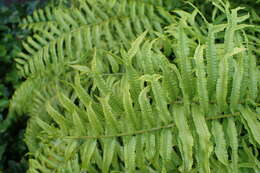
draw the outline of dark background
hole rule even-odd
[[[19,77],[15,66],[14,59],[16,55],[21,49],[21,41],[30,33],[27,31],[22,31],[19,27],[19,21],[26,16],[31,14],[35,9],[44,6],[44,0],[0,0],[0,127],[2,121],[7,117],[8,111],[9,101],[14,91],[20,84],[23,79]],[[25,129],[27,121],[27,116],[25,115],[13,123],[11,125],[8,129],[3,132],[0,132],[0,173],[21,173],[26,172],[27,168],[27,158],[25,155],[28,151],[26,146],[23,140],[24,134]]]
[[[4,4],[8,6],[9,6],[15,3],[24,3],[30,1],[28,0],[4,0]],[[41,3],[45,1],[46,0],[40,0]],[[31,1],[32,1],[33,0],[31,0]],[[37,1],[38,0],[36,0],[36,1]]]

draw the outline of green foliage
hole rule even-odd
[[[23,42],[24,51],[20,52],[16,60],[21,75],[27,78],[14,95],[10,107],[9,115],[2,130],[18,115],[28,113],[30,117],[26,130],[25,140],[30,152],[28,172],[145,172],[200,172],[204,173],[215,172],[258,172],[260,169],[258,149],[260,145],[259,132],[259,111],[260,93],[258,40],[255,38],[260,32],[251,28],[255,23],[241,7],[231,8],[229,2],[215,1],[209,6],[213,9],[213,14],[204,18],[205,12],[189,3],[180,5],[184,10],[179,9],[169,12],[171,1],[123,0],[76,0],[67,6],[63,4],[57,8],[49,7],[35,12],[23,20],[21,26],[35,33]]]

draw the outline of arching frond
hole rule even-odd
[[[17,59],[17,66],[22,74],[28,78],[16,92],[11,103],[10,115],[14,118],[16,113],[27,113],[30,117],[24,138],[30,150],[29,173],[46,172],[88,172],[92,173],[125,172],[200,172],[204,173],[215,172],[256,172],[260,169],[258,150],[260,144],[259,133],[259,76],[258,54],[255,54],[254,45],[249,44],[251,38],[247,32],[248,25],[244,23],[249,15],[240,15],[240,8],[230,10],[230,5],[221,1],[214,1],[216,23],[209,23],[197,7],[192,13],[179,10],[170,15],[165,4],[173,4],[169,1],[127,0],[76,0],[71,4],[71,8],[52,9],[50,13],[55,24],[44,27],[37,27],[35,22],[47,22],[46,11],[36,11],[33,17],[26,19],[24,27],[32,27],[36,32],[24,42],[24,50]]]
[[[127,47],[129,44],[129,40],[133,40],[136,35],[148,30],[150,31],[151,35],[153,30],[158,31],[162,31],[162,27],[172,20],[170,16],[165,10],[163,13],[163,8],[157,7],[151,4],[133,0],[125,0],[118,2],[116,2],[111,5],[110,1],[94,1],[90,0],[85,2],[80,2],[80,5],[72,9],[57,9],[53,10],[52,18],[55,18],[55,23],[50,26],[48,30],[40,29],[39,34],[29,38],[24,44],[25,52],[19,55],[18,62],[18,67],[23,75],[28,75],[32,73],[38,73],[51,65],[62,61],[63,63],[76,60],[83,56],[94,47],[108,49],[112,49],[122,44]],[[168,17],[166,21],[164,15]],[[109,45],[105,43],[109,41]],[[62,48],[66,46],[66,50]],[[127,7],[126,4],[130,4]],[[39,14],[36,11],[35,14]]]
[[[53,15],[55,8],[49,5],[43,9],[41,9],[34,11],[32,15],[30,15],[23,19],[20,25],[23,29],[27,29],[35,31],[34,32],[42,30],[48,30],[48,27],[49,29],[51,25],[55,24],[55,19]]]

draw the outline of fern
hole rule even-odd
[[[17,59],[17,65],[22,75],[28,78],[14,96],[10,110],[10,119],[6,121],[6,127],[15,114],[28,113],[30,117],[26,131],[25,139],[30,151],[29,172],[174,172],[257,172],[259,168],[259,158],[257,150],[260,144],[259,133],[259,80],[257,76],[259,73],[258,54],[254,54],[255,45],[249,44],[251,35],[248,31],[250,26],[245,23],[249,16],[240,14],[240,8],[230,9],[229,4],[221,1],[214,1],[215,11],[212,18],[217,22],[208,22],[200,10],[191,4],[193,12],[176,10],[177,15],[169,13],[164,6],[171,1],[101,0],[75,0],[70,7],[62,6],[48,11],[38,11],[24,21],[23,27],[31,29],[36,34],[24,41],[24,50]],[[55,24],[47,26],[49,20]],[[26,101],[25,107],[19,106]],[[44,26],[37,23],[42,22]]]
[[[114,49],[118,43],[122,43],[126,46],[128,45],[128,41],[133,39],[136,34],[140,33],[147,29],[152,30],[162,31],[162,26],[171,21],[169,14],[167,19],[161,17],[158,15],[167,16],[167,12],[150,4],[133,0],[124,0],[125,2],[117,3],[110,3],[106,1],[98,1],[96,2],[91,0],[86,2],[79,2],[81,4],[70,10],[61,8],[52,11],[52,16],[55,20],[55,24],[46,29],[42,28],[38,31],[38,35],[28,38],[28,41],[24,43],[26,52],[20,55],[19,59],[17,59],[19,65],[18,67],[23,75],[28,75],[32,73],[40,72],[51,64],[61,62],[65,63],[64,58],[68,59],[70,62],[75,57],[79,58],[83,54],[74,54],[71,52],[82,52],[83,44],[86,43],[85,50],[88,51],[94,47]],[[126,3],[131,4],[132,8],[127,8]],[[105,44],[105,41],[109,41],[111,44]],[[122,28],[127,28],[125,33]],[[67,49],[61,49],[64,45]],[[144,15],[145,12],[149,15]],[[92,11],[89,9],[96,9]],[[29,70],[24,71],[26,68]],[[151,26],[147,26],[148,23]],[[42,64],[40,66],[36,64]]]
[[[43,9],[41,9],[34,11],[32,15],[27,17],[23,19],[20,25],[23,29],[26,29],[33,30],[33,32],[39,31],[42,30],[48,30],[49,27],[50,29],[50,25],[55,24],[55,19],[53,15],[52,15],[54,10],[55,10],[52,6],[48,6]]]

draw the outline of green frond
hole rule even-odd
[[[226,134],[228,138],[228,143],[231,148],[231,161],[232,159],[231,171],[235,173],[238,172],[238,133],[236,127],[235,121],[234,118],[229,118],[227,121],[226,119],[227,123],[226,130]]]
[[[259,127],[259,122],[257,118],[257,114],[253,112],[248,108],[241,108],[241,112],[243,116],[243,117],[246,121],[247,122],[247,126],[248,126],[253,136],[253,137],[258,144],[260,144],[260,137],[258,132],[260,125]]]
[[[204,114],[202,110],[199,109],[201,108],[193,104],[192,108],[193,120],[194,124],[198,137],[199,141],[198,146],[198,155],[197,153],[199,172],[203,172],[207,173],[211,172],[210,169],[209,159],[211,155],[211,153],[213,149],[212,142],[210,141],[211,135],[208,129]]]
[[[62,130],[64,134],[68,134],[67,123],[65,117],[55,110],[50,104],[51,103],[47,103],[46,108],[46,110],[48,113],[58,125],[59,125]]]
[[[145,126],[150,127],[152,127],[155,123],[154,121],[153,123],[154,115],[150,102],[149,103],[149,99],[147,93],[149,92],[150,88],[151,87],[145,87],[147,88],[143,88],[142,91],[141,91],[138,99],[140,106],[143,119],[141,120],[143,121]]]
[[[218,66],[219,60],[217,57],[217,51],[215,43],[215,33],[222,30],[225,25],[215,25],[209,24],[208,29],[209,30],[208,33],[206,45],[207,45],[206,49],[207,65],[208,83],[209,96],[212,100],[214,98],[213,94],[216,88],[216,86],[218,75]]]
[[[227,143],[225,137],[224,130],[223,132],[223,127],[219,121],[218,120],[214,120],[213,122],[212,120],[212,128],[211,130],[214,137],[214,142],[215,140],[216,145],[214,149],[214,151],[218,160],[223,164],[226,165],[228,165],[228,158],[227,147]]]
[[[147,30],[151,32],[154,30],[158,30],[158,27],[162,28],[166,23],[160,16],[160,10],[151,4],[146,4],[141,1],[127,0],[122,0],[133,5],[126,8],[123,2],[120,3],[116,2],[112,7],[108,8],[107,1],[102,0],[95,3],[89,1],[80,3],[80,6],[72,10],[62,8],[55,10],[52,15],[56,23],[51,25],[49,30],[39,30],[41,34],[36,37],[29,37],[29,41],[25,41],[24,46],[26,51],[16,59],[22,74],[26,76],[30,75],[32,73],[38,73],[48,69],[51,64],[55,64],[61,62],[66,63],[84,56],[83,51],[90,51],[93,47],[109,49],[113,49],[117,45],[122,44],[129,47],[129,41],[139,34]],[[105,44],[106,40],[110,42],[110,44]],[[147,22],[152,25],[147,26]],[[66,49],[62,49],[65,45]],[[96,9],[91,11],[90,9]],[[144,15],[146,13],[149,15]]]
[[[45,9],[40,9],[33,12],[33,14],[28,16],[24,18],[20,24],[20,27],[24,29],[28,29],[33,31],[34,32],[42,30],[48,30],[48,27],[49,29],[51,25],[55,24],[55,19],[53,15],[54,11],[58,8],[54,8],[54,7],[50,5],[44,8]],[[61,8],[60,6],[59,8]]]
[[[178,146],[180,149],[183,161],[180,171],[185,172],[187,172],[191,170],[192,169],[193,161],[192,157],[193,153],[193,150],[194,140],[190,131],[190,129],[188,125],[187,116],[184,111],[183,107],[177,106],[173,108],[173,112],[174,118],[175,123],[178,130]]]
[[[240,94],[241,88],[243,77],[243,66],[242,62],[239,62],[239,64],[235,62],[234,61],[235,69],[232,88],[230,99],[230,104],[232,111],[236,111],[237,110],[237,106],[239,103]]]
[[[180,63],[181,74],[183,78],[183,83],[185,90],[189,96],[189,97],[191,96],[193,92],[192,83],[192,78],[193,78],[192,74],[192,70],[191,61],[189,57],[190,55],[190,51],[189,47],[188,40],[186,33],[185,33],[183,24],[179,24],[181,25],[177,28],[176,36],[178,49],[177,47],[177,55],[179,59],[184,59],[182,60],[178,60],[180,61],[179,65]]]
[[[204,108],[204,112],[207,113],[209,108],[209,101],[207,87],[207,83],[206,76],[205,67],[203,59],[203,46],[198,46],[196,49],[194,57],[195,58],[196,66],[197,85],[198,95],[200,103],[200,105]]]
[[[247,21],[249,17],[241,12],[241,8],[230,9],[230,4],[221,0],[212,2],[214,6],[213,21],[211,25],[204,16],[204,12],[192,5],[192,13],[178,9],[171,13],[166,9],[174,8],[175,2],[166,0],[74,0],[70,7],[63,6],[56,9],[51,8],[35,12],[32,16],[25,19],[23,27],[32,30],[34,34],[23,42],[24,49],[16,60],[21,74],[27,79],[15,93],[10,106],[9,118],[1,129],[8,128],[8,123],[24,112],[30,116],[24,139],[29,149],[29,173],[52,172],[62,173],[83,172],[97,173],[104,172],[154,173],[163,172],[240,173],[258,171],[260,166],[258,150],[260,144],[259,129],[259,64],[256,44],[259,40],[253,37]],[[46,24],[51,21],[51,25]]]

